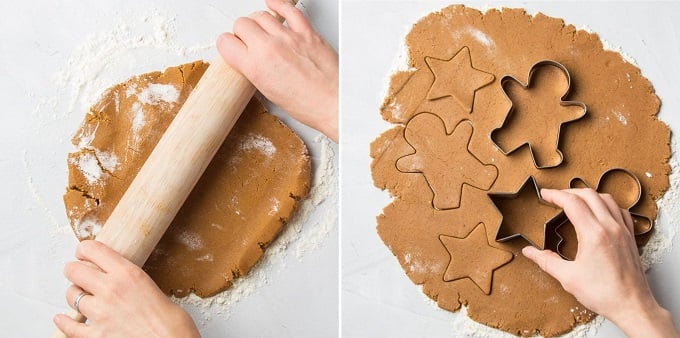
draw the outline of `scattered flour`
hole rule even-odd
[[[271,216],[274,215],[279,211],[280,204],[280,202],[277,198],[273,197],[270,199],[271,205],[272,205],[270,210],[267,214]]]
[[[480,31],[471,27],[468,33],[472,35],[476,40],[482,44],[487,47],[491,47],[495,45],[494,41],[490,39],[487,35]]]
[[[626,117],[623,113],[616,111],[612,111],[612,113],[617,119],[621,124],[626,125],[628,124],[628,121]]]
[[[88,181],[88,183],[93,184],[101,179],[103,171],[97,159],[93,153],[86,152],[79,157],[77,161],[77,165],[80,170]]]
[[[141,93],[137,94],[138,99],[140,103],[147,104],[156,105],[162,102],[173,104],[175,104],[179,97],[179,92],[173,85],[165,84],[158,84],[150,83]]]
[[[96,236],[102,228],[102,225],[93,220],[89,219],[84,219],[77,223],[75,226],[76,231],[80,237],[86,238],[90,236]]]
[[[197,233],[185,231],[180,233],[176,238],[179,242],[186,246],[190,251],[194,251],[202,249],[204,246],[202,239]]]
[[[276,152],[276,148],[271,141],[271,140],[261,135],[249,134],[246,138],[241,145],[241,149],[244,151],[258,150],[259,151],[268,157],[272,157]]]
[[[144,126],[146,122],[143,107],[139,102],[136,102],[132,105],[131,110],[134,115],[132,118],[132,128],[134,140],[136,144],[139,140],[139,133]]]

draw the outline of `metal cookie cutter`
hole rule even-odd
[[[563,222],[564,212],[559,208],[543,200],[540,194],[540,191],[533,176],[529,176],[516,192],[487,193],[487,194],[493,203],[496,209],[501,215],[501,222],[496,233],[495,238],[497,242],[505,242],[520,237],[524,239],[532,245],[542,250],[545,249],[547,229]],[[554,209],[557,215],[547,218],[548,222],[542,222],[542,227],[541,234],[538,239],[532,237],[525,233],[514,233],[507,235],[501,235],[505,222],[505,218],[502,212],[499,208],[497,202],[501,200],[507,200],[516,199],[527,189],[531,189],[535,192],[537,200],[546,207]]]
[[[641,198],[642,194],[642,186],[638,177],[633,173],[631,171],[624,168],[613,168],[604,172],[599,179],[595,190],[601,193],[607,193],[602,191],[601,191],[606,177],[615,172],[621,172],[632,178],[637,192],[635,196],[629,204],[620,206],[620,207],[629,211],[634,221],[634,225],[643,224],[645,225],[642,230],[634,233],[635,237],[640,236],[650,233],[654,226],[654,220],[647,216],[639,213],[631,212],[630,209],[636,206]],[[552,220],[559,223],[555,228],[554,232],[557,237],[557,253],[565,259],[570,259],[562,252],[562,248],[564,240],[563,236],[559,232],[560,228],[569,221],[565,216],[558,220]],[[578,177],[573,177],[570,182],[570,188],[576,188],[580,186],[585,187],[589,187],[587,183]]]
[[[568,96],[571,86],[571,77],[566,67],[560,63],[553,60],[541,60],[530,67],[527,80],[527,84],[523,83],[515,77],[511,75],[505,75],[500,81],[502,91],[506,99],[512,104],[501,126],[491,131],[490,138],[496,147],[506,156],[507,156],[526,145],[529,147],[533,163],[537,169],[547,169],[556,167],[562,164],[564,160],[564,156],[559,148],[560,138],[560,134],[562,126],[567,123],[577,121],[587,114],[587,107],[583,102],[575,101],[565,101],[564,99]],[[583,113],[579,116],[573,119],[562,122],[558,128],[555,147],[556,151],[559,155],[560,159],[558,163],[553,165],[548,165],[542,166],[537,163],[532,145],[527,141],[517,146],[513,149],[506,151],[494,140],[494,132],[503,128],[513,113],[514,109],[514,105],[507,93],[504,87],[505,83],[512,80],[519,84],[526,90],[530,88],[532,84],[532,76],[537,69],[545,66],[553,66],[558,68],[563,72],[567,79],[567,89],[561,97],[559,102],[561,106],[578,106],[583,109]]]

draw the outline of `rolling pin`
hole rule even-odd
[[[191,93],[122,197],[95,239],[105,244],[141,268],[156,246],[206,168],[253,96],[256,89],[244,76],[225,63],[220,55],[212,61],[195,88]],[[80,323],[87,319],[73,308],[67,315]],[[56,328],[52,338],[66,337],[60,330]],[[269,12],[281,21],[283,20],[277,13]],[[295,5],[298,0],[287,0]]]

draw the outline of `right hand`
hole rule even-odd
[[[566,291],[574,295],[584,306],[614,322],[630,337],[680,337],[669,313],[656,302],[642,268],[634,236],[633,221],[629,212],[620,208],[610,195],[598,193],[591,189],[573,189],[563,190],[541,189],[543,199],[562,208],[574,226],[578,240],[578,251],[574,261],[563,260],[559,255],[549,250],[539,250],[532,246],[525,247],[522,251],[525,256],[533,261],[549,274],[558,280]]]

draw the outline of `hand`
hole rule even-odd
[[[66,291],[66,301],[72,306],[77,296],[83,291],[88,293],[80,299],[78,309],[88,320],[87,324],[77,322],[65,315],[59,314],[54,317],[54,321],[58,328],[69,337],[200,337],[196,327],[189,315],[180,307],[169,300],[149,277],[140,268],[100,242],[89,240],[80,243],[75,251],[78,261],[70,262],[65,266],[64,274],[73,284]]]
[[[562,207],[575,228],[578,240],[578,250],[574,261],[563,260],[554,252],[547,250],[542,251],[530,246],[523,248],[523,254],[536,263],[545,271],[558,280],[566,291],[574,295],[584,306],[614,322],[630,337],[642,336],[647,337],[677,337],[678,333],[669,313],[656,302],[642,269],[634,237],[633,221],[629,212],[620,208],[610,195],[598,193],[591,189],[578,189],[562,190],[542,189],[541,194],[544,200]]]
[[[247,77],[262,94],[297,120],[323,133],[334,141],[338,141],[338,55],[313,29],[302,13],[290,3],[284,0],[266,0],[267,6],[286,20],[288,28],[280,22],[271,14],[265,11],[253,13],[249,18],[243,17],[236,19],[233,28],[233,34],[225,33],[217,39],[217,48],[226,62]]]

